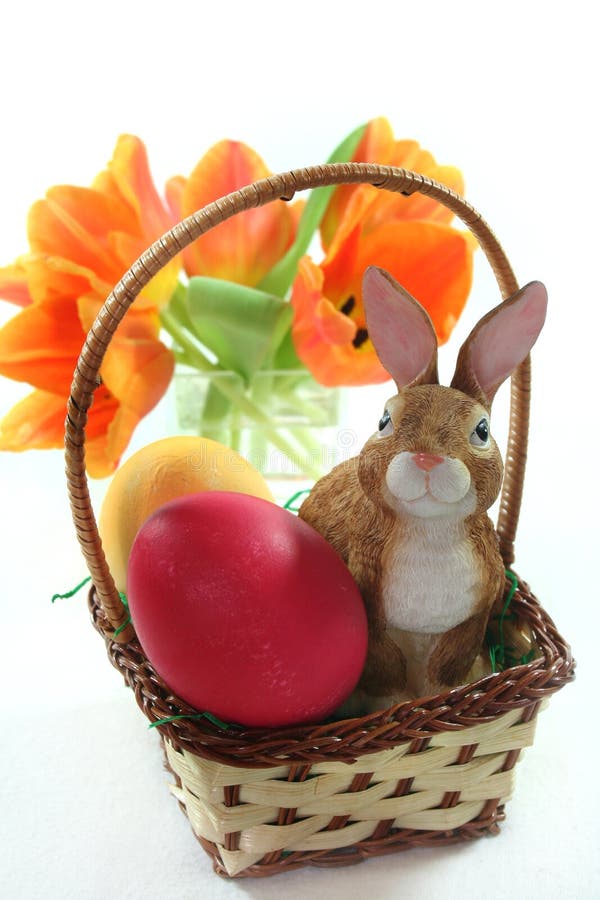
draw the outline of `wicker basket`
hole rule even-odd
[[[222,728],[210,720],[186,718],[197,712],[173,695],[146,659],[127,616],[106,563],[91,506],[85,471],[84,430],[104,353],[117,326],[144,285],[185,246],[222,221],[246,209],[279,199],[290,200],[297,191],[324,185],[363,183],[408,195],[418,191],[436,199],[459,216],[479,240],[505,299],[519,289],[511,268],[492,231],[471,206],[447,188],[411,171],[370,164],[348,163],[307,168],[264,179],[207,206],[171,229],[138,259],[111,293],[88,335],[75,372],[66,425],[67,475],[74,522],[94,583],[89,599],[94,624],[105,639],[110,659],[134,691],[137,702],[150,721],[158,724],[174,783],[172,789],[202,846],[213,858],[216,872],[230,876],[269,875],[308,864],[339,865],[410,847],[445,844],[497,832],[505,802],[512,794],[514,766],[522,749],[532,743],[537,713],[546,698],[572,679],[574,665],[569,648],[525,583],[520,581],[511,603],[512,627],[532,633],[538,658],[440,695],[403,704],[361,718],[311,726],[271,729]],[[509,444],[497,532],[505,565],[511,566],[524,477],[529,413],[530,371],[528,358],[512,378]]]

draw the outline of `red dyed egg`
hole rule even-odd
[[[367,621],[362,599],[354,580],[338,554],[311,526],[275,504],[249,495],[226,492],[205,492],[179,498],[160,507],[142,526],[131,549],[127,581],[128,600],[136,633],[149,660],[172,690],[191,705],[227,721],[252,726],[276,726],[316,722],[327,716],[352,692],[361,674],[367,651]]]

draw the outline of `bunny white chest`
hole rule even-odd
[[[406,631],[430,634],[445,632],[464,621],[473,614],[477,601],[480,570],[467,534],[464,521],[452,522],[445,520],[421,520],[403,523],[395,529],[391,542],[382,559],[383,578],[382,593],[386,619],[390,626]]]

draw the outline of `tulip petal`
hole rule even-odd
[[[383,164],[389,164],[389,156],[394,144],[393,130],[389,121],[384,117],[376,117],[368,122],[361,140],[353,157],[353,161],[364,162],[370,162],[379,161]]]
[[[367,185],[346,185],[337,188],[329,206],[321,227],[321,235],[324,248],[330,252],[334,240],[343,240],[345,235],[360,222],[365,234],[388,221],[422,219],[443,223],[450,223],[454,217],[453,213],[437,201],[418,192],[408,197],[390,191],[377,189]],[[430,152],[424,149],[414,140],[394,140],[388,120],[380,118],[370,121],[352,160],[362,162],[374,162],[415,171],[443,184],[460,194],[464,193],[464,182],[461,172],[455,167],[438,165]]]
[[[26,382],[36,387],[67,397],[71,385],[75,361],[79,354],[84,338],[84,333],[78,318],[76,302],[65,298],[57,301],[30,305],[8,322],[0,331],[0,374],[15,380]]]
[[[172,377],[174,366],[173,354],[158,339],[160,324],[158,313],[155,309],[137,309],[133,306],[128,312],[111,341],[101,367],[104,397],[97,390],[92,411],[96,419],[89,421],[92,428],[96,422],[104,427],[98,434],[92,433],[93,440],[85,453],[88,470],[92,477],[104,477],[114,471],[140,419],[152,409],[165,392]],[[102,304],[102,300],[93,294],[78,299],[79,316],[86,331],[90,328]]]
[[[232,281],[249,286],[256,286],[288,248],[293,240],[294,219],[285,202],[273,202],[265,206],[243,212],[224,222],[198,240],[184,252],[185,267],[189,275],[204,275]],[[248,145],[232,141],[222,141],[212,147],[196,166],[185,186],[182,198],[182,212],[185,217],[213,201],[252,182],[266,177],[270,173],[262,159]]]
[[[331,301],[322,296],[317,301],[315,308],[315,320],[318,336],[330,344],[341,345],[347,344],[355,338],[357,331],[357,326],[353,321],[335,308]]]
[[[120,323],[115,337],[111,340],[111,347],[117,337],[131,340],[157,340],[160,329],[160,320],[157,310],[153,308],[137,309],[135,303]],[[90,330],[103,304],[103,299],[92,293],[78,298],[77,303],[77,310],[82,327],[85,334]]]
[[[398,193],[379,189],[366,185],[357,188],[356,193],[366,193],[369,199],[363,198],[362,224],[365,234],[388,221],[427,220],[448,224],[454,219],[454,213],[436,200],[417,191],[408,197]],[[464,182],[461,172],[454,167],[437,165],[429,153],[418,148],[413,154],[414,164],[407,164],[408,160],[399,158],[394,164],[415,171],[443,184],[461,195],[464,190]],[[347,207],[346,214],[350,213]]]
[[[371,209],[378,206],[381,191],[369,185],[359,185],[354,187],[347,200],[343,215],[328,247],[326,259],[335,259],[340,253],[342,248],[348,240],[350,235],[357,233],[362,234],[366,229],[366,225],[369,220]]]
[[[291,300],[295,314],[292,332],[294,344],[298,356],[320,383],[328,386],[379,383],[389,380],[390,376],[383,368],[369,340],[358,348],[352,344],[357,332],[356,324],[336,308],[323,294],[323,271],[306,256],[300,262]]]
[[[138,256],[173,224],[171,215],[160,199],[151,179],[144,144],[137,138],[125,135],[120,138],[108,168],[95,179],[94,188],[83,188],[66,185],[51,188],[44,199],[34,204],[30,211],[28,223],[29,240],[34,253],[63,259],[89,275],[89,284],[102,293],[108,293]],[[182,261],[173,259],[145,288],[137,306],[148,304],[157,306],[166,304],[176,285]],[[103,282],[103,290],[98,283]]]
[[[64,397],[46,391],[36,390],[15,405],[0,423],[0,450],[19,452],[35,449],[63,449],[67,403]],[[90,477],[99,478],[109,476],[116,469],[117,461],[108,459],[106,452],[108,428],[118,409],[117,401],[99,388],[89,413],[86,429],[86,468]]]
[[[93,185],[104,194],[117,206],[124,203],[133,215],[133,221],[126,227],[118,227],[116,221],[108,236],[108,244],[121,264],[121,274],[156,240],[167,231],[177,219],[160,197],[151,176],[145,145],[137,136],[120,135],[107,169],[97,177]],[[149,305],[160,307],[166,305],[176,285],[183,261],[177,257],[164,267],[143,290],[136,302],[137,307]]]
[[[143,289],[134,302],[134,308],[154,307],[161,308],[167,305],[177,285],[181,264],[179,259],[175,258],[160,270]],[[112,233],[109,237],[109,245],[117,257],[122,260],[123,273],[147,249],[149,241],[123,233]]]
[[[473,245],[469,234],[438,223],[415,221],[385,223],[365,236],[357,226],[320,267],[305,257],[301,262],[292,295],[295,316],[292,333],[296,352],[318,381],[326,385],[379,383],[389,378],[378,359],[366,332],[362,293],[362,276],[368,265],[378,265],[388,270],[430,313],[440,344],[447,339],[464,305],[471,286]]]
[[[119,402],[102,384],[94,393],[93,403],[89,411],[85,432],[85,462],[87,473],[91,478],[103,478],[112,474],[118,466],[119,457],[111,457],[107,451],[109,440],[109,431],[119,411]]]
[[[342,305],[353,293],[355,289],[356,273],[356,262],[361,236],[360,227],[356,226],[348,234],[340,230],[339,239],[344,235],[344,240],[339,240],[337,235],[332,245],[331,250],[321,265],[324,275],[324,289],[327,297],[337,305]]]
[[[67,186],[58,186],[49,190],[45,199],[35,202],[29,211],[28,234],[32,250],[38,254],[63,257],[95,272],[110,284],[114,284],[123,273],[121,263],[108,249],[106,237],[109,231],[116,229],[111,213],[115,211],[106,197],[92,189]]]
[[[36,390],[15,405],[0,423],[0,449],[14,452],[32,449],[62,449],[64,445],[66,411],[67,399],[51,392]],[[95,393],[93,402],[88,414],[86,429],[86,468],[89,476],[93,478],[106,477],[113,473],[140,417],[133,409],[120,405],[118,400],[104,387],[100,387]],[[146,372],[147,377],[153,378],[153,370],[151,365]]]
[[[56,298],[60,296],[79,297],[92,292],[101,300],[98,309],[114,288],[115,283],[106,281],[94,271],[65,258],[33,256],[27,265],[28,281],[35,302]],[[134,302],[132,310],[154,309],[165,304],[175,289],[179,264],[175,259],[151,280]],[[117,258],[121,254],[124,261],[120,265],[120,277],[129,266],[145,248],[141,240],[115,233],[108,236],[108,241]]]
[[[19,451],[35,448],[39,449],[60,448],[64,446],[64,436],[66,413],[66,399],[48,391],[36,390],[17,403],[0,422],[0,450]]]
[[[29,289],[34,303],[60,302],[64,298],[71,300],[90,289],[90,284],[95,285],[98,281],[91,271],[56,257],[32,254],[23,258],[23,264]],[[105,283],[100,281],[99,286],[101,294],[105,287]]]
[[[468,234],[438,223],[410,221],[388,223],[379,227],[361,241],[357,255],[352,290],[360,297],[360,280],[365,269],[370,265],[377,265],[385,269],[425,307],[431,317],[440,345],[447,340],[464,306],[471,287],[473,262],[473,244]]]
[[[27,281],[26,271],[22,263],[18,260],[15,264],[0,268],[0,298],[13,303],[18,306],[25,307],[32,303],[32,298]]]
[[[120,135],[114,153],[107,170],[96,178],[94,185],[116,205],[125,204],[132,213],[133,219],[126,228],[117,227],[116,222],[108,234],[107,243],[120,263],[121,274],[156,240],[168,230],[175,220],[159,196],[151,177],[145,145],[139,138],[131,135]],[[174,259],[161,270],[144,289],[136,302],[137,307],[148,305],[160,307],[166,305],[176,285],[181,265],[181,259]]]
[[[183,197],[186,183],[186,179],[182,176],[175,176],[167,181],[165,191],[167,204],[172,216],[173,220],[177,222],[184,218],[183,207]]]
[[[117,464],[128,444],[132,434],[139,421],[152,410],[165,393],[173,375],[174,359],[170,350],[158,340],[135,340],[115,335],[103,361],[101,372],[105,386],[119,402],[119,407],[108,429],[108,437],[105,452],[107,462]]]
[[[361,139],[352,157],[353,162],[376,162],[384,165],[388,164],[388,157],[392,149],[394,140],[392,128],[388,120],[383,117],[378,117],[368,122],[365,128]],[[329,250],[335,234],[340,225],[345,213],[346,208],[351,198],[357,189],[357,185],[342,185],[335,190],[321,224],[321,238],[324,250]]]
[[[370,185],[353,186],[336,231],[333,235],[327,252],[335,254],[340,243],[344,242],[351,231],[360,225],[363,235],[367,235],[376,228],[389,222],[419,220],[449,224],[455,216],[451,211],[434,199],[416,192],[408,197],[398,193],[376,188]],[[434,165],[429,168],[422,166],[416,169],[419,173],[424,174],[460,193],[464,187],[461,172],[451,167],[439,167]]]
[[[114,178],[120,194],[135,213],[141,232],[147,244],[161,236],[173,223],[172,219],[159,196],[151,176],[145,145],[138,137],[131,135],[121,135],[118,140],[108,170]],[[134,232],[131,227],[127,231]]]
[[[100,471],[105,475],[113,471],[128,444],[134,429],[142,417],[153,408],[165,392],[172,377],[174,366],[173,354],[158,339],[160,324],[158,312],[152,309],[137,310],[134,305],[128,312],[111,341],[101,367],[103,385],[114,398],[115,407],[106,426],[103,443],[97,442],[94,452],[94,471]],[[102,304],[98,297],[90,295],[78,299],[79,315],[85,330],[89,330]]]

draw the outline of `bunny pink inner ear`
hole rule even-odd
[[[544,324],[547,304],[547,291],[541,282],[532,282],[507,301],[496,308],[478,324],[465,343],[463,350],[469,348],[465,363],[471,371],[467,375],[467,382],[475,382],[490,403],[498,388],[527,356],[534,344]],[[465,355],[461,352],[453,385],[461,388],[460,364]]]
[[[425,381],[432,383],[437,381],[437,340],[429,317],[421,305],[384,270],[371,265],[364,273],[362,292],[368,333],[381,362],[396,383],[399,389],[417,381]]]

